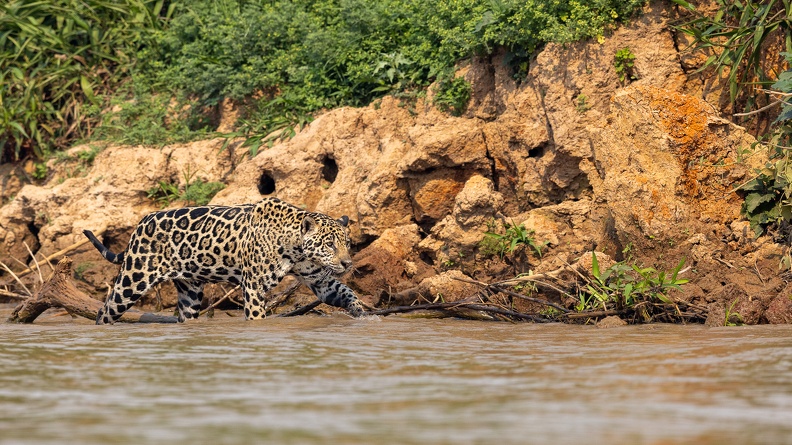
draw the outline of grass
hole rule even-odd
[[[738,312],[734,311],[734,307],[739,300],[740,299],[735,299],[728,308],[725,313],[724,322],[724,326],[739,326],[743,324],[743,320],[741,315]]]
[[[15,160],[31,154],[43,159],[48,151],[68,147],[74,139],[90,137],[98,122],[96,115],[103,102],[103,97],[129,78],[130,72],[135,65],[138,51],[148,44],[151,30],[158,29],[168,12],[163,10],[164,0],[54,0],[32,1],[13,0],[0,5],[0,145],[3,160]]]
[[[717,0],[718,9],[714,14],[710,15],[698,11],[696,7],[684,0],[671,0],[689,12],[689,19],[676,28],[693,38],[692,49],[704,52],[708,57],[699,72],[711,69],[715,70],[719,76],[726,75],[729,88],[730,98],[733,104],[741,94],[746,96],[746,105],[749,109],[757,102],[749,96],[755,96],[754,86],[759,85],[768,86],[774,82],[773,69],[768,70],[768,65],[763,58],[767,53],[766,43],[777,39],[784,46],[787,53],[792,52],[792,40],[789,35],[792,28],[787,12],[792,10],[792,0]]]

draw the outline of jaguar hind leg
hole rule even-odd
[[[178,321],[183,322],[188,319],[193,319],[198,318],[201,309],[201,305],[203,298],[203,291],[204,283],[200,283],[191,281],[177,279],[173,281],[178,293],[178,310],[179,312]]]
[[[113,324],[149,290],[154,285],[162,281],[161,277],[156,276],[152,277],[146,277],[144,273],[129,271],[122,268],[122,272],[116,278],[112,293],[107,298],[104,305],[98,312],[96,320],[96,324]]]

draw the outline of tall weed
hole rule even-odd
[[[97,122],[96,115],[105,95],[126,79],[137,57],[137,51],[147,43],[150,32],[160,26],[160,17],[170,12],[163,10],[164,0],[49,0],[35,1],[13,0],[0,5],[0,145],[3,160],[14,160],[30,152],[40,157],[48,150],[66,147],[72,140],[90,136]]]

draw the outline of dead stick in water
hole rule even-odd
[[[565,317],[571,319],[587,318],[596,317],[600,317],[614,315],[620,315],[624,314],[628,312],[627,310],[607,310],[603,311],[593,311],[589,312],[569,313],[564,314],[559,317]]]
[[[316,301],[289,312],[282,314],[278,315],[278,317],[288,317],[302,315],[309,312],[318,306],[323,303],[319,300]]]
[[[15,293],[6,290],[0,289],[0,296],[22,300],[29,298],[29,296]]]
[[[367,315],[380,315],[384,316],[392,314],[413,312],[418,310],[441,311],[464,309],[508,316],[524,320],[528,320],[538,322],[546,322],[551,321],[546,318],[530,314],[522,313],[491,305],[483,304],[479,303],[477,298],[470,298],[453,302],[437,303],[433,303],[409,306],[400,306],[368,312]]]
[[[99,311],[102,307],[103,303],[90,297],[75,287],[71,278],[72,274],[72,260],[66,256],[56,265],[55,270],[34,296],[23,301],[13,311],[8,321],[22,323],[31,323],[46,310],[53,307],[60,307],[65,309],[73,315],[78,315],[91,320],[95,320]],[[176,323],[177,319],[171,316],[163,316],[130,310],[124,313],[119,321],[128,322]]]

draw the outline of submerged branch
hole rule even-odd
[[[323,303],[319,299],[309,304],[301,307],[289,312],[282,314],[278,315],[278,317],[289,317],[303,315],[309,312],[318,306]]]

